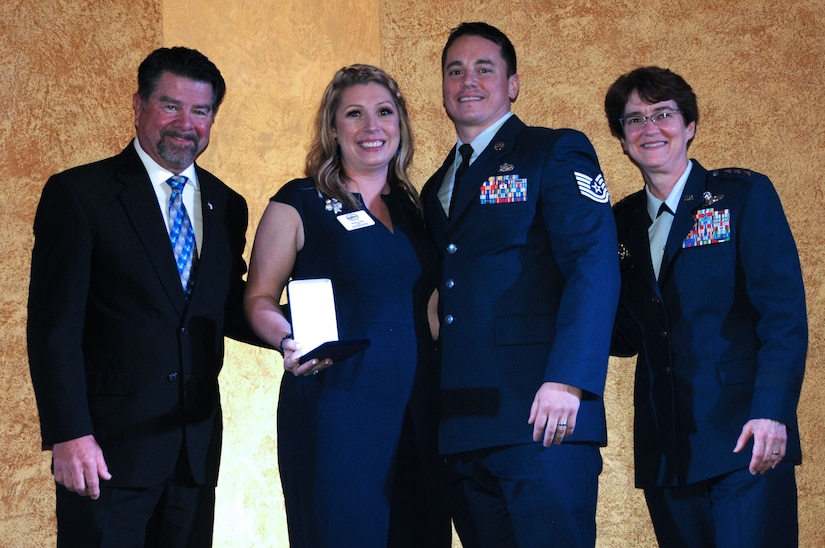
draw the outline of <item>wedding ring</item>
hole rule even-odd
[[[566,422],[564,423],[558,423],[558,429],[563,429],[567,427],[567,423]]]
[[[779,451],[773,451],[772,454],[775,455],[779,455]]]

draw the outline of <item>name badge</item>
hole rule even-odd
[[[344,214],[337,216],[338,220],[346,230],[351,231],[372,226],[376,223],[374,221],[363,209],[358,211]]]

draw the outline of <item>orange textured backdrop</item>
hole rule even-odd
[[[0,5],[0,123],[0,250],[0,357],[0,545],[4,547],[40,547],[54,545],[54,489],[47,454],[41,452],[36,408],[29,378],[25,336],[26,305],[34,213],[43,184],[50,173],[106,156],[124,147],[132,131],[131,95],[136,89],[136,67],[144,56],[161,42],[160,5],[155,0],[134,0],[107,3],[105,10],[92,1],[4,0]]]
[[[523,89],[513,110],[530,124],[579,128],[590,136],[598,152],[615,202],[641,186],[640,178],[606,128],[601,105],[606,88],[619,74],[645,63],[667,66],[685,76],[699,96],[701,120],[691,153],[707,167],[744,166],[769,174],[777,187],[799,245],[808,296],[811,342],[800,412],[805,462],[798,472],[802,547],[825,545],[825,472],[816,464],[825,461],[825,443],[816,432],[825,421],[825,410],[815,396],[825,389],[822,278],[825,273],[822,208],[825,204],[825,135],[818,111],[825,100],[825,5],[819,0],[734,0],[721,4],[712,0],[676,1],[640,4],[602,0],[423,1],[377,0],[188,0],[8,0],[0,4],[0,103],[5,113],[0,122],[0,250],[0,311],[0,547],[40,547],[54,544],[53,491],[47,452],[42,454],[25,353],[25,309],[33,216],[41,186],[52,172],[119,152],[133,134],[131,107],[137,64],[154,47],[180,44],[200,49],[216,62],[227,80],[228,94],[214,127],[212,144],[200,161],[246,197],[250,207],[249,242],[269,196],[285,181],[301,173],[310,123],[324,86],[337,68],[355,62],[379,63],[398,79],[409,102],[417,146],[413,175],[419,188],[441,161],[455,137],[440,100],[440,53],[449,29],[463,20],[485,20],[505,30],[516,46]],[[276,458],[275,408],[281,367],[277,354],[230,342],[222,382],[226,431],[215,527],[215,547],[281,547],[287,545]],[[598,518],[600,547],[655,545],[641,494],[633,488],[631,422],[632,360],[612,360],[606,395],[611,445],[605,449]]]

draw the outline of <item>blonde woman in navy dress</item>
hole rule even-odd
[[[428,310],[435,307],[436,254],[425,230],[418,196],[406,173],[414,152],[406,105],[395,81],[379,68],[357,64],[338,71],[325,91],[316,120],[315,133],[306,161],[306,178],[290,181],[271,199],[258,228],[251,257],[246,296],[246,313],[256,333],[283,352],[285,369],[278,408],[278,447],[280,472],[285,499],[291,547],[450,546],[450,524],[445,505],[442,462],[437,455],[438,369],[434,357],[433,334],[438,328],[428,323]],[[343,360],[313,359],[300,365],[301,341],[291,339],[292,329],[279,301],[289,279],[330,278],[334,286],[340,338],[370,338],[369,348]],[[360,223],[346,221],[357,213]]]

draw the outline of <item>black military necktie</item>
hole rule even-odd
[[[658,211],[657,215],[648,231],[650,244],[651,257],[655,275],[658,280],[667,239],[670,230],[672,219],[668,220],[660,218],[664,212],[673,215],[669,207],[663,202]]]
[[[450,202],[450,213],[452,213],[454,200],[457,194],[460,180],[463,175],[468,169],[473,152],[471,145],[464,143],[459,148],[459,152],[462,157],[461,163],[455,172],[452,196]]]

